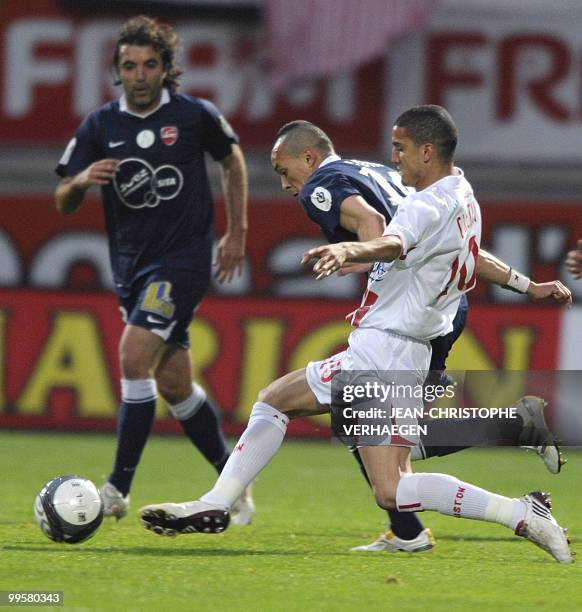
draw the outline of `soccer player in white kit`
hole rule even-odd
[[[444,108],[432,105],[411,108],[398,118],[393,129],[392,161],[397,164],[404,183],[416,189],[399,207],[383,236],[366,242],[345,242],[317,247],[304,254],[304,262],[317,257],[314,272],[323,279],[349,263],[375,262],[362,303],[350,319],[356,328],[350,335],[347,351],[283,376],[263,390],[253,408],[248,425],[212,490],[194,502],[152,504],[139,510],[143,526],[161,535],[198,532],[222,532],[229,524],[229,509],[244,489],[268,463],[281,445],[290,418],[324,413],[330,410],[332,380],[338,372],[347,370],[374,373],[403,370],[421,385],[430,363],[430,339],[449,332],[461,295],[475,285],[482,217],[471,187],[453,161],[458,136],[453,120]],[[410,449],[416,442],[413,436],[390,436],[381,444],[360,449],[378,506],[401,511],[433,510],[451,516],[496,522],[505,525],[550,553],[560,563],[570,563],[573,559],[564,532],[553,517],[548,497],[538,491],[518,498],[500,496],[442,473],[410,473]]]

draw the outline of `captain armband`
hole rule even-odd
[[[523,274],[512,268],[510,268],[509,273],[509,279],[505,285],[502,285],[502,288],[522,294],[526,294],[530,284],[530,279]]]

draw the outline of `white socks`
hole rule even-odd
[[[414,511],[433,510],[446,515],[499,523],[515,530],[516,526],[525,517],[525,504],[518,499],[509,498],[492,493],[470,484],[461,481],[449,475],[434,473],[403,474],[397,487],[396,498],[398,511]]]
[[[185,400],[177,404],[169,405],[169,408],[174,417],[178,420],[183,421],[188,419],[195,415],[207,398],[206,392],[204,390],[201,386],[194,382],[192,383],[192,394]]]
[[[238,441],[212,490],[201,497],[201,501],[227,509],[238,499],[246,487],[251,483],[277,452],[284,438],[289,418],[283,413],[263,402],[256,402],[252,410],[247,428]]]
[[[131,379],[121,378],[121,400],[127,403],[143,403],[151,401],[155,401],[157,394],[157,387],[155,379]]]

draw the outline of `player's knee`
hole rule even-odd
[[[145,363],[138,353],[130,350],[120,350],[120,365],[123,378],[135,379],[148,378],[150,374],[149,364]]]
[[[396,496],[394,491],[388,489],[382,490],[375,489],[374,492],[376,502],[379,507],[386,510],[393,510],[397,509],[396,502]]]
[[[282,390],[277,380],[259,392],[258,397],[258,401],[266,403],[282,412],[286,412],[286,404],[284,396],[281,392]]]
[[[277,400],[277,393],[272,389],[273,385],[271,384],[265,388],[260,390],[258,394],[258,401],[266,403],[272,406],[277,408],[276,404]]]
[[[156,378],[158,393],[171,405],[177,404],[187,399],[192,393],[192,385],[190,380],[181,380],[174,377],[157,377]]]

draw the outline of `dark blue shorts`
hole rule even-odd
[[[210,272],[176,269],[165,269],[161,268],[140,277],[133,284],[127,297],[119,296],[120,306],[124,322],[147,329],[159,336],[166,342],[185,348],[190,346],[188,328],[193,316],[208,288],[210,279]]]
[[[453,321],[453,330],[444,336],[437,337],[431,340],[432,349],[432,353],[430,365],[430,370],[440,372],[446,370],[446,360],[451,349],[454,343],[460,335],[465,327],[467,319],[468,309],[468,302],[465,294],[461,298],[457,313]]]

